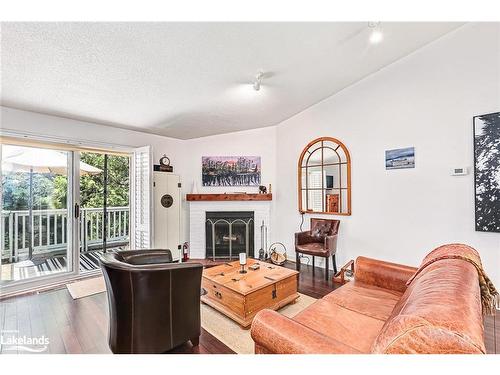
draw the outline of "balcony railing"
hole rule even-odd
[[[2,260],[7,260],[11,262],[28,258],[30,243],[33,243],[33,257],[54,255],[66,252],[68,227],[67,209],[53,209],[51,210],[32,210],[32,230],[30,235],[29,226],[29,210],[13,211],[2,211],[1,220],[1,237],[3,241],[1,253]],[[81,208],[80,213],[80,247],[83,252],[96,249],[101,249],[104,236],[103,208]],[[114,247],[127,244],[129,240],[129,207],[108,207],[108,220],[106,238],[107,246]]]

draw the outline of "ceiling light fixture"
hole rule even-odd
[[[382,41],[384,36],[380,28],[380,22],[368,22],[368,27],[372,30],[370,35],[369,38],[370,43],[374,44],[378,44]]]
[[[253,83],[253,87],[255,91],[259,91],[261,87],[261,83],[264,76],[264,74],[263,72],[259,72],[255,77],[255,79]]]

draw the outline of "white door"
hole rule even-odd
[[[165,172],[154,172],[154,227],[155,238],[154,241],[154,247],[160,249],[170,249],[174,260],[178,260],[181,256],[180,241],[180,211],[181,207],[180,180],[180,176]]]
[[[152,155],[150,146],[146,146],[134,150],[131,172],[132,187],[131,192],[131,223],[130,234],[131,238],[130,245],[130,249],[147,249],[151,248],[153,233],[152,229],[151,204],[152,176]]]

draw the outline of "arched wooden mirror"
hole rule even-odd
[[[316,213],[340,215],[351,215],[351,166],[349,153],[345,145],[337,139],[329,137],[322,137],[312,141],[306,146],[302,152],[298,163],[299,211],[302,213]]]

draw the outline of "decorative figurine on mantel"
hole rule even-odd
[[[266,186],[261,185],[260,187],[259,185],[259,194],[267,194],[267,190]]]

